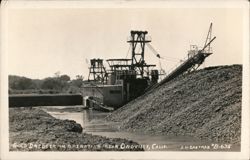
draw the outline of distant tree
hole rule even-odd
[[[70,77],[67,75],[62,75],[58,78],[60,78],[60,80],[68,82],[69,80],[70,82]]]
[[[26,90],[24,89],[30,89],[34,88],[34,86],[31,79],[24,77],[23,76],[20,80],[18,86],[19,84],[20,89]]]
[[[81,75],[76,75],[76,79],[80,79],[83,80],[85,78]]]
[[[32,79],[24,77],[12,75],[9,75],[9,91],[12,93],[17,92],[16,90],[29,90],[31,90],[26,92],[29,93],[27,92],[33,93],[45,93],[51,90],[52,90],[53,93],[62,93],[67,92],[70,86],[71,80],[70,82],[70,78],[68,75],[64,74],[60,76],[59,77],[60,73],[58,71],[58,76],[52,77],[48,77],[41,80],[39,79]],[[19,92],[17,93],[22,93],[20,92],[18,91]]]
[[[14,76],[10,75],[9,78],[9,88],[18,90],[22,90],[33,89],[35,88],[35,86],[32,80],[32,79],[24,77],[16,76]]]
[[[34,85],[36,89],[41,89],[41,86],[43,82],[43,80],[38,79],[34,79],[32,80]]]
[[[80,88],[82,86],[83,82],[83,76],[79,75],[77,75],[75,80],[74,78],[71,82],[71,86],[74,86]]]
[[[45,78],[41,86],[43,90],[44,89],[59,90],[62,90],[63,86],[62,82],[57,78],[47,77],[49,78]]]
[[[73,86],[72,85],[68,88],[67,93],[75,94],[78,93],[81,93],[81,89],[79,87]]]
[[[9,75],[8,78],[9,84],[9,88],[14,89],[16,88],[17,81],[21,78],[19,76],[11,75]]]

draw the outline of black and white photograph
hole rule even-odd
[[[9,1],[1,1],[1,142],[1,159],[140,159],[249,159],[249,6],[248,1],[214,2],[214,3],[191,1],[187,3],[179,0],[176,4],[172,1],[97,1],[93,2],[45,1]]]

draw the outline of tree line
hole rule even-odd
[[[60,75],[56,72],[55,76],[42,79],[33,79],[22,76],[13,75],[9,75],[9,93],[12,94],[39,93],[37,94],[56,93],[80,93],[80,89],[84,81],[82,76],[76,76],[76,78],[71,80],[69,76],[65,74],[64,75]]]

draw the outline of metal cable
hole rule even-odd
[[[153,52],[153,55],[154,53],[156,57],[157,56],[159,58],[164,59],[168,61],[177,62],[175,61],[179,61],[182,60],[177,58],[171,57],[164,57],[160,56],[160,55],[154,48],[151,44],[147,43],[148,48]]]
[[[129,48],[126,55],[126,59],[127,59],[129,51],[130,51],[131,45],[130,43]]]

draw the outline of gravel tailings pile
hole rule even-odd
[[[137,143],[123,139],[115,138],[109,138],[82,133],[82,127],[74,121],[70,120],[60,120],[53,117],[47,113],[39,109],[27,108],[9,108],[9,133],[10,151],[130,151],[137,151],[142,150]],[[132,147],[138,147],[136,148],[125,148],[125,146]]]
[[[241,123],[241,112],[242,90],[242,65],[232,65],[230,66],[226,66],[210,67],[177,77],[177,78],[153,90],[149,93],[140,97],[117,110],[107,117],[107,120],[121,122],[120,130],[124,130],[145,133],[165,135],[175,135],[177,136],[184,135],[192,136],[213,141],[233,143],[240,143]]]

